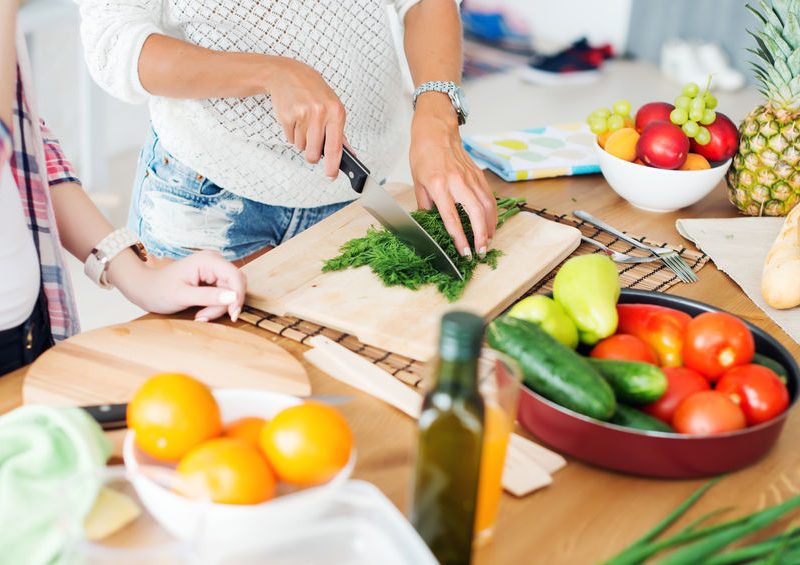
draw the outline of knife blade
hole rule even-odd
[[[126,421],[127,403],[119,403],[115,404],[106,404],[86,406],[80,407],[84,410],[99,424],[103,430],[107,431],[123,429],[127,427]],[[349,395],[312,395],[300,399],[304,400],[314,401],[333,406],[344,404],[354,399]]]
[[[419,256],[429,258],[433,266],[439,271],[461,280],[464,278],[454,263],[441,247],[385,189],[385,188],[371,177],[369,169],[355,157],[347,147],[343,147],[343,153],[339,168],[347,176],[353,190],[361,195],[359,202],[381,225],[414,250]]]

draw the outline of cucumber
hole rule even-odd
[[[670,432],[674,433],[673,429],[664,422],[636,409],[623,404],[618,404],[617,409],[611,420],[611,423],[630,428],[648,431]]]
[[[537,324],[516,318],[505,317],[494,320],[488,327],[487,338],[490,346],[514,358],[521,365],[525,384],[534,391],[560,405],[582,414],[604,421],[610,420],[616,409],[616,399],[610,386],[586,360],[571,349],[554,339]]]
[[[752,362],[755,364],[761,365],[770,369],[779,377],[782,382],[786,383],[788,378],[788,373],[786,369],[782,364],[775,360],[759,353],[755,353]]]
[[[664,372],[656,366],[645,362],[588,358],[591,364],[610,385],[619,401],[635,405],[647,404],[656,401],[666,392],[668,382]]]

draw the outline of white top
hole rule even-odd
[[[0,172],[0,331],[20,326],[30,315],[38,298],[40,283],[40,270],[38,258],[31,233],[27,227],[17,186],[8,163],[4,163]]]
[[[169,35],[213,50],[253,52],[283,56],[304,62],[318,71],[340,98],[347,111],[346,136],[360,158],[378,178],[387,175],[407,134],[408,102],[403,96],[402,78],[390,26],[388,4],[401,18],[420,0],[77,0],[81,7],[83,40],[88,65],[95,80],[112,95],[131,103],[149,102],[153,125],[164,147],[190,168],[233,193],[267,204],[295,207],[310,207],[351,200],[356,196],[342,174],[335,183],[325,181],[321,165],[308,165],[299,151],[288,144],[267,95],[240,99],[179,100],[153,96],[144,89],[138,77],[138,59],[146,37],[155,33]]]

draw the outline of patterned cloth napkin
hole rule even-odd
[[[783,224],[783,218],[733,218],[731,219],[682,219],[675,222],[679,233],[692,241],[709,256],[719,269],[729,275],[742,289],[755,304],[760,308],[796,342],[800,344],[800,309],[775,310],[765,303],[760,290],[762,268],[766,257]]]
[[[485,135],[473,135],[463,139],[464,147],[476,161],[508,182],[563,176],[567,176],[600,172],[599,161],[595,153],[595,137],[585,124],[565,124],[552,126]]]

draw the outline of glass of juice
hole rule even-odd
[[[489,541],[493,534],[502,493],[502,478],[505,459],[510,436],[514,429],[521,382],[521,370],[516,362],[509,357],[493,350],[484,349],[479,360],[479,391],[484,401],[484,429],[475,525],[475,543],[480,545]]]

